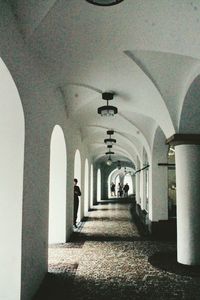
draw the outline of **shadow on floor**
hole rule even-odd
[[[143,240],[143,238],[139,236],[135,235],[136,236],[123,236],[113,235],[113,236],[109,234],[108,235],[100,233],[101,234],[91,234],[91,235],[80,232],[76,232],[72,234],[71,240],[76,241],[91,241],[108,242],[113,242],[117,241],[122,242],[131,242]]]
[[[129,281],[123,278],[115,280],[97,278],[95,279],[87,278],[77,275],[75,280],[68,274],[65,273],[61,274],[54,274],[48,273],[43,283],[42,289],[38,293],[33,300],[140,300],[172,300],[176,299],[199,300],[199,292],[188,289],[187,285],[180,285],[178,281],[174,283],[172,279],[166,277],[160,278],[157,276],[147,276],[143,278],[135,278],[135,281]]]
[[[126,222],[130,220],[129,219],[128,217],[124,217],[124,218],[120,216],[104,217],[99,216],[97,217],[89,217],[87,218],[87,222],[100,221],[104,221],[102,222],[106,221],[110,222],[115,221],[119,221],[124,222],[122,221]]]
[[[44,280],[43,281],[40,288],[35,296],[32,300],[61,300],[59,299],[71,300],[72,290],[72,286],[74,275],[73,273],[73,276],[70,272],[66,272],[64,273],[59,273],[61,274],[55,273],[47,273]]]
[[[196,277],[200,277],[200,266],[189,266],[181,264],[177,262],[177,253],[175,252],[157,252],[148,258],[148,260],[151,264],[152,265],[158,269],[179,275],[184,276]]]

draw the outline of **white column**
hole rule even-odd
[[[178,262],[188,265],[200,265],[200,196],[200,145],[188,145],[178,145],[175,147],[176,161],[176,171],[177,193],[177,254]]]

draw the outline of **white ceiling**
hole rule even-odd
[[[65,102],[68,115],[72,117],[81,130],[83,141],[89,144],[95,159],[98,159],[104,155],[106,148],[103,142],[107,129],[114,129],[118,144],[115,148],[116,158],[136,160],[136,155],[141,156],[143,146],[149,154],[155,130],[159,125],[167,138],[178,130],[179,120],[184,97],[191,79],[200,67],[200,0],[125,0],[118,5],[110,7],[101,7],[92,5],[84,0],[48,0],[44,1],[22,0],[10,0],[21,30],[28,45],[38,58],[43,66],[48,71],[49,79],[53,84],[52,88],[60,90]],[[104,119],[97,114],[97,108],[105,104],[100,98],[103,91],[112,91],[117,94],[111,104],[118,107],[119,114],[113,118]]]

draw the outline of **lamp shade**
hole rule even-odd
[[[109,6],[118,4],[124,0],[85,0],[88,2],[95,5],[104,6]]]
[[[106,139],[104,139],[104,143],[107,145],[114,145],[112,144],[116,143],[116,139],[110,138]]]
[[[107,117],[113,116],[118,113],[118,111],[117,107],[109,105],[105,105],[107,106],[103,106],[99,107],[97,111],[98,111],[98,115],[99,114],[102,116],[109,116]]]
[[[110,151],[105,153],[107,155],[116,154],[114,152]]]
[[[102,116],[113,116],[118,113],[118,111],[117,107],[109,105],[109,101],[114,99],[114,93],[112,92],[105,92],[103,93],[102,94],[102,100],[106,100],[107,101],[107,105],[102,106],[98,108],[97,112]]]

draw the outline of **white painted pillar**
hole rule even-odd
[[[200,145],[192,145],[188,144],[186,145],[178,145],[175,147],[176,161],[176,171],[177,193],[177,254],[178,262],[188,265],[200,265],[200,196]]]

